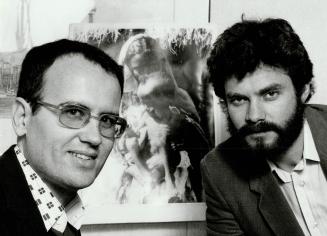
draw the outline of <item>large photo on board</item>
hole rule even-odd
[[[206,61],[214,36],[209,28],[152,27],[121,27],[99,24],[75,24],[70,27],[70,38],[81,41],[87,42],[100,48],[110,55],[123,67],[125,80],[124,90],[120,112],[122,117],[126,118],[129,126],[123,136],[117,140],[114,149],[94,186],[90,187],[89,195],[101,195],[107,202],[119,203],[167,203],[198,202],[203,200],[201,178],[199,165],[201,160],[210,148],[213,142],[212,133],[213,129],[210,114],[210,107],[212,96],[207,82]]]

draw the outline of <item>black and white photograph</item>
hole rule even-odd
[[[0,0],[0,214],[5,217],[0,222],[0,235],[8,236],[39,235],[124,236],[160,236],[273,235],[320,236],[327,235],[327,147],[325,140],[327,133],[327,84],[324,80],[327,69],[327,5],[324,1],[268,0],[132,0]]]

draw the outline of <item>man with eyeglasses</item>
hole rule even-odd
[[[121,67],[101,50],[87,44],[68,40],[60,40],[33,48],[28,53],[23,62],[19,82],[17,96],[13,108],[12,124],[17,135],[17,144],[9,148],[0,159],[0,214],[2,219],[0,223],[0,235],[79,235],[80,220],[84,207],[76,192],[92,184],[102,168],[113,146],[115,139],[123,133],[126,127],[126,121],[118,116],[123,86],[123,77]]]

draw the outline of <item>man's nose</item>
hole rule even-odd
[[[97,146],[101,144],[102,140],[102,136],[99,129],[99,121],[95,119],[90,118],[89,122],[81,129],[80,135],[80,139],[82,142],[86,142],[91,144],[93,146]]]
[[[262,106],[259,101],[251,101],[248,106],[246,116],[246,121],[249,123],[257,123],[257,122],[265,120],[265,112]]]

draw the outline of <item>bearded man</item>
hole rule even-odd
[[[327,235],[327,184],[326,180],[327,168],[327,149],[324,139],[327,135],[327,106],[306,104],[314,92],[312,65],[307,52],[298,36],[287,21],[280,19],[266,19],[262,21],[244,20],[227,29],[218,37],[208,61],[208,66],[212,83],[227,116],[231,137],[208,154],[201,164],[207,207],[207,231],[209,235]]]

